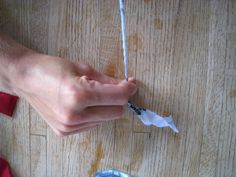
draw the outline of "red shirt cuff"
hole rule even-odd
[[[16,96],[11,95],[6,93],[0,92],[0,113],[2,113],[9,116],[12,116],[15,108],[18,97]]]
[[[1,158],[0,159],[0,177],[12,177],[10,168],[9,163],[5,160]]]

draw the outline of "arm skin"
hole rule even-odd
[[[127,104],[129,98],[134,95],[137,89],[134,79],[130,78],[128,82],[124,80],[122,81],[111,78],[95,70],[91,67],[85,64],[79,62],[75,63],[69,61],[58,57],[40,54],[17,43],[5,35],[0,32],[0,87],[1,87],[8,91],[26,99],[39,113],[42,117],[58,136],[63,136],[73,134],[95,127],[105,121],[116,119],[122,116],[123,105]]]

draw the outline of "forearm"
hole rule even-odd
[[[24,70],[25,69],[20,67],[21,64],[23,59],[28,55],[29,55],[34,52],[33,51],[19,44],[4,34],[0,32],[0,88],[1,88],[10,92],[15,93],[15,88],[14,88],[18,78]]]

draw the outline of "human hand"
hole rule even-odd
[[[74,63],[64,59],[40,54],[29,53],[29,55],[20,61],[17,66],[19,71],[18,75],[15,79],[14,83],[15,93],[20,96],[25,98],[39,113],[42,117],[58,136],[63,136],[80,132],[95,127],[105,121],[116,119],[122,116],[123,105],[127,104],[129,98],[134,95],[137,89],[136,85],[133,79],[129,79],[129,81],[122,81],[111,78],[95,70],[90,66],[80,63]]]

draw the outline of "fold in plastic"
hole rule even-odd
[[[160,128],[164,127],[168,127],[172,129],[175,133],[179,133],[179,131],[176,126],[172,117],[171,116],[167,117],[162,117],[155,113],[147,109],[142,109],[140,110],[141,114],[138,115],[138,116],[143,123],[147,126],[148,126],[152,125]]]

